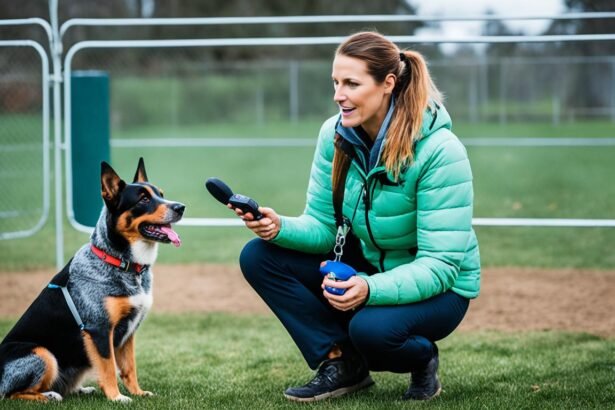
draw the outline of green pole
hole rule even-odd
[[[75,71],[71,76],[71,141],[72,153],[71,157],[72,165],[72,194],[74,218],[80,224],[91,227],[95,226],[99,216],[102,205],[100,182],[100,164],[102,160],[110,162],[110,104],[109,81],[108,73],[101,71]]]

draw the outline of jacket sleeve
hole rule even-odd
[[[331,251],[334,245],[336,232],[332,200],[331,174],[334,149],[333,141],[336,117],[333,117],[324,123],[320,131],[316,151],[313,159],[307,191],[306,204],[303,214],[297,217],[281,216],[281,230],[272,242],[286,248],[312,253],[325,253]]]
[[[390,305],[411,303],[427,299],[444,292],[452,288],[458,275],[472,231],[473,195],[472,175],[466,150],[455,136],[440,142],[427,157],[423,164],[414,164],[420,168],[417,184],[417,240],[418,252],[414,261],[366,278],[370,288],[369,305]]]

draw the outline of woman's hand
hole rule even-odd
[[[369,292],[369,287],[366,281],[362,278],[358,276],[353,276],[345,281],[335,281],[325,276],[321,286],[324,296],[334,308],[343,311],[353,310],[365,302]],[[342,295],[335,295],[328,292],[323,288],[326,286],[346,289],[346,292]]]
[[[280,217],[273,209],[265,207],[259,207],[258,210],[264,217],[259,220],[254,220],[252,213],[244,214],[240,209],[236,208],[234,209],[231,204],[227,204],[229,208],[234,210],[237,215],[243,220],[247,228],[253,231],[256,235],[265,240],[270,240],[276,237],[280,230]]]

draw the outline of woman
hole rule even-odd
[[[437,374],[439,359],[436,342],[451,333],[460,323],[472,298],[478,296],[480,284],[480,266],[477,240],[472,227],[473,194],[471,170],[465,149],[451,130],[451,122],[421,55],[413,51],[402,51],[382,35],[372,32],[360,32],[350,37],[338,47],[333,63],[332,78],[340,113],[326,121],[321,129],[311,171],[304,214],[296,218],[279,216],[272,208],[259,208],[265,218],[255,221],[250,214],[234,210],[259,237],[246,244],[240,258],[241,268],[247,280],[279,318],[316,374],[305,386],[288,388],[284,394],[290,400],[313,401],[357,391],[373,384],[369,371],[411,372],[411,383],[403,399],[425,400],[437,396],[442,389]],[[342,209],[361,245],[358,251],[367,261],[349,262],[359,273],[344,282],[337,282],[319,274],[319,266],[323,260],[330,259],[337,232],[332,196],[332,174],[344,172],[332,163],[337,149],[333,138],[341,138],[352,150],[352,162],[347,172]],[[342,296],[328,292],[324,286],[346,289]]]

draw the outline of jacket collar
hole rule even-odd
[[[341,113],[336,124],[336,133],[354,145],[357,152],[357,157],[366,173],[367,173],[378,164],[386,136],[394,110],[395,104],[392,96],[387,113],[375,139],[373,145],[370,149],[359,135],[357,129],[345,127],[341,124]]]
[[[376,167],[379,163],[387,133],[394,112],[395,102],[392,96],[390,106],[372,147],[369,149],[358,134],[357,130],[342,126],[340,114],[337,120],[335,131],[354,146],[357,153],[357,159],[366,174]],[[451,119],[444,106],[433,101],[424,112],[421,130],[422,138],[424,138],[441,128],[451,129]]]

